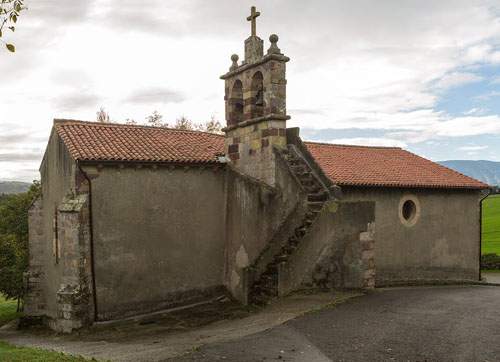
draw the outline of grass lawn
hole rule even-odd
[[[483,237],[482,246],[482,254],[493,253],[500,255],[500,195],[492,195],[483,201],[483,207],[482,224],[483,230],[482,239]]]
[[[79,362],[90,361],[81,357],[75,357],[56,352],[52,352],[34,348],[16,347],[0,341],[0,361],[19,362]]]
[[[83,358],[65,355],[57,352],[52,352],[39,349],[13,346],[4,342],[0,341],[0,361],[19,362],[78,362],[89,361]],[[18,317],[19,315],[16,311],[17,305],[17,301],[5,300],[1,294],[0,297],[0,326]]]
[[[17,305],[17,301],[13,300],[5,300],[5,299],[0,293],[0,326],[18,317],[18,313],[16,313]]]

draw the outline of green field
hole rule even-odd
[[[483,232],[482,239],[482,254],[493,253],[500,255],[500,195],[492,195],[483,201],[482,222]]]

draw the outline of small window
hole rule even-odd
[[[55,264],[59,264],[60,255],[59,234],[58,215],[58,211],[56,206],[55,209],[53,221],[53,255]]]
[[[399,217],[401,222],[406,226],[411,226],[415,225],[418,220],[420,216],[420,207],[419,202],[416,196],[412,195],[407,195],[400,200],[399,209]]]
[[[408,200],[404,202],[402,211],[404,219],[408,221],[415,217],[416,213],[416,205],[412,200]]]

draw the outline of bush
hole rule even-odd
[[[34,182],[29,191],[25,193],[16,194],[4,196],[0,199],[0,292],[7,299],[17,299],[19,303],[23,296],[23,274],[26,270],[28,265],[28,211],[34,199],[36,199],[40,193],[40,183]]]
[[[490,254],[485,254],[481,256],[481,269],[496,270],[500,270],[500,255],[499,255],[492,253],[488,253]]]

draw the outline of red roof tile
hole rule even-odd
[[[224,153],[224,136],[203,132],[144,126],[87,122],[68,120],[55,120],[55,128],[75,160],[86,161],[113,161],[213,163],[218,162],[216,155]],[[425,188],[451,188],[480,189],[489,187],[483,183],[399,148],[338,145],[309,142],[304,143],[325,173],[333,182],[341,186],[369,186]]]
[[[55,129],[67,147],[71,155],[75,160],[86,161],[130,161],[153,162],[173,162],[206,163],[217,162],[216,155],[223,152],[224,136],[203,132],[144,126],[104,123],[99,123],[65,120],[55,120]]]
[[[488,185],[438,164],[399,148],[354,146],[306,142],[307,148],[328,177],[337,185],[360,186],[399,187],[420,188],[447,188],[480,189],[487,188]]]

